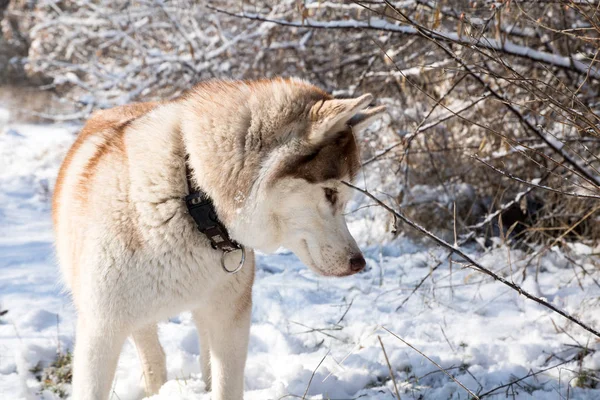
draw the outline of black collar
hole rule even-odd
[[[191,171],[188,164],[188,158],[186,155],[185,163],[187,184],[189,193],[185,198],[185,202],[189,213],[196,223],[198,230],[206,236],[214,249],[219,249],[226,253],[241,249],[243,247],[230,237],[226,228],[218,218],[212,199],[204,192],[193,185]]]

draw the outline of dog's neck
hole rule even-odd
[[[181,128],[185,149],[189,157],[189,166],[192,172],[191,182],[208,194],[213,200],[220,219],[229,228],[239,216],[260,174],[261,164],[268,155],[271,148],[265,135],[268,132],[256,111],[248,101],[247,95],[230,89],[226,96],[222,94],[221,98],[228,98],[228,104],[221,104],[215,92],[229,89],[225,87],[195,91],[189,100],[183,102],[182,123]]]
[[[269,181],[270,172],[278,168],[278,162],[285,161],[285,153],[290,150],[290,135],[303,131],[307,120],[306,114],[317,101],[321,101],[327,95],[300,81],[276,80],[245,84],[222,82],[207,82],[200,85],[179,101],[181,120],[180,127],[185,150],[189,156],[189,165],[192,171],[192,182],[208,194],[213,200],[220,219],[230,232],[233,238],[247,244],[242,238],[250,236],[254,228],[262,228],[259,222],[265,222],[268,214],[261,198]]]

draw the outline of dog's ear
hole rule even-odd
[[[379,107],[370,108],[366,110],[362,111],[355,115],[348,121],[348,125],[352,127],[355,132],[359,132],[367,127],[377,119],[380,118],[382,113],[386,110],[386,106],[377,106]]]
[[[365,109],[373,99],[372,94],[366,94],[354,99],[335,99],[320,101],[315,104],[310,110],[311,126],[308,136],[309,142],[314,145],[320,144],[328,140],[333,135],[337,135],[352,118],[361,114],[361,111]]]

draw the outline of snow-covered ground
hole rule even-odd
[[[378,336],[384,345],[402,399],[469,399],[468,393],[423,356],[383,329],[387,328],[435,361],[471,391],[480,394],[504,386],[482,398],[493,399],[600,399],[600,389],[592,370],[600,370],[600,346],[596,338],[515,292],[456,262],[449,263],[447,251],[402,236],[384,245],[364,247],[369,266],[365,272],[349,278],[333,279],[319,277],[304,267],[292,253],[259,256],[254,296],[253,320],[246,373],[246,399],[308,398],[313,399],[396,399],[390,374]],[[0,399],[53,399],[57,396],[42,387],[31,370],[37,365],[44,366],[73,346],[76,317],[67,294],[62,292],[53,252],[50,212],[50,196],[59,164],[76,133],[75,127],[18,125],[8,125],[0,136],[0,310],[9,310],[0,320]],[[594,271],[590,253],[599,251],[580,244],[571,250],[580,265],[574,267],[556,248],[528,267],[523,281],[524,254],[498,244],[490,248],[470,247],[470,253],[485,265],[506,275],[515,270],[514,281],[596,327],[600,327],[600,287],[582,270]],[[160,324],[160,337],[167,355],[169,381],[153,399],[210,399],[201,382],[197,336],[189,314],[185,313]],[[133,345],[129,342],[123,347],[111,399],[138,399],[143,397],[141,371]],[[371,231],[383,228],[369,225],[371,208],[352,215],[352,227],[361,243]],[[507,386],[512,381],[562,363],[586,352],[582,364],[575,360]]]

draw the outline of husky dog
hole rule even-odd
[[[78,314],[74,355],[73,400],[107,400],[123,341],[131,335],[139,353],[147,394],[156,394],[166,380],[165,356],[157,335],[157,321],[191,309],[200,337],[202,375],[215,400],[242,399],[244,370],[249,334],[252,288],[255,267],[253,249],[271,253],[281,246],[289,249],[318,274],[329,276],[347,276],[361,271],[366,262],[347,228],[342,211],[351,194],[341,181],[353,179],[360,165],[355,133],[383,111],[383,107],[367,108],[373,99],[369,94],[353,99],[336,99],[314,86],[296,78],[253,81],[205,81],[176,100],[123,106],[95,113],[83,128],[61,167],[53,199],[53,214],[58,255],[65,283],[71,291]],[[222,256],[229,270],[240,262],[240,251],[225,254],[211,246],[208,237],[199,232],[183,200],[190,189],[189,180],[212,200],[216,214],[233,239],[248,249],[242,270],[230,275],[221,268]]]

